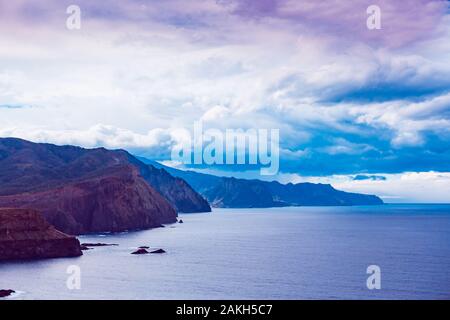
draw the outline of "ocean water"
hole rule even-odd
[[[114,247],[100,247],[84,252],[83,257],[0,264],[0,288],[19,291],[12,299],[450,299],[450,205],[386,205],[371,207],[318,207],[255,209],[217,209],[211,214],[180,214],[185,223],[171,225],[158,229],[117,234],[81,236],[81,242],[103,242],[120,244]],[[367,276],[366,270],[369,265],[378,265],[381,270],[381,290],[369,290],[366,285]],[[66,284],[68,278],[67,267],[77,265],[81,272],[81,289],[71,291]],[[131,255],[132,251],[143,245],[166,250],[167,254]]]

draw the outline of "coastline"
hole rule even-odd
[[[259,209],[213,209],[212,213],[179,214],[184,223],[156,229],[112,234],[82,235],[80,242],[118,243],[119,247],[101,247],[86,251],[83,257],[75,259],[58,259],[0,264],[0,278],[9,280],[3,285],[25,292],[17,299],[226,299],[353,299],[413,299],[446,298],[445,283],[450,275],[440,272],[450,267],[450,249],[440,246],[450,231],[450,206],[425,206],[425,210],[409,213],[406,205],[398,211],[398,205],[378,207],[368,207],[337,207],[318,207]],[[375,262],[381,265],[386,278],[383,290],[372,292],[365,288],[366,266]],[[67,290],[65,282],[67,277],[66,268],[71,265],[79,265],[82,272],[81,290]],[[141,245],[164,249],[168,253],[161,255],[131,256],[132,250]],[[39,276],[30,278],[30,271]]]

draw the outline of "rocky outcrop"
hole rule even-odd
[[[147,254],[151,253],[144,248],[139,248],[139,249],[131,253],[132,254],[137,255]]]
[[[158,227],[163,223],[169,223],[176,222],[176,213],[172,206],[157,192],[146,183],[139,175],[137,169],[131,166],[115,167],[102,171],[101,175],[43,191],[30,192],[5,196],[0,196],[0,206],[4,207],[25,208],[33,208],[42,212],[47,221],[54,225],[57,229],[70,234],[80,234],[98,232],[118,232],[128,230]]]
[[[15,291],[10,289],[1,289],[0,292],[0,298],[8,297],[9,296],[16,292]]]
[[[76,238],[63,233],[57,230],[52,226],[35,210],[23,209],[0,209],[0,261],[24,259],[36,259],[66,257],[76,257],[82,255],[80,244]]]
[[[80,245],[87,247],[96,247],[113,246],[118,246],[118,244],[114,244],[100,243],[83,243]]]
[[[162,249],[157,249],[152,251],[148,251],[149,247],[145,246],[141,246],[143,247],[139,247],[135,252],[134,250],[131,254],[135,255],[152,254],[161,254],[166,253],[166,251]]]
[[[166,251],[162,249],[158,249],[153,251],[149,252],[152,254],[161,254],[166,253]]]

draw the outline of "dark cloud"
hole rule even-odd
[[[232,3],[233,13],[251,19],[259,19],[263,18],[278,19],[290,22],[292,27],[296,26],[312,30],[316,33],[331,34],[349,39],[361,40],[369,43],[373,42],[396,47],[428,37],[437,25],[440,19],[445,13],[448,7],[448,2],[441,0],[407,0],[401,1],[379,0],[375,2],[371,0],[342,1],[328,0],[321,1],[313,0],[231,0],[225,2],[228,7]],[[367,15],[366,11],[368,7],[375,4],[380,7],[382,19],[382,29],[377,31],[369,30],[366,25]]]

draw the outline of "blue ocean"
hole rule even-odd
[[[84,253],[80,258],[0,263],[0,287],[18,291],[11,299],[450,299],[450,205],[402,205],[363,207],[301,207],[258,209],[215,209],[212,213],[179,215],[183,222],[152,230],[111,234],[80,236],[80,242],[115,243],[119,246],[97,247]],[[381,288],[370,290],[367,286],[367,267],[371,265],[379,266]],[[69,266],[80,267],[80,289],[74,289],[67,286]],[[166,254],[130,255],[139,246],[167,250]]]

